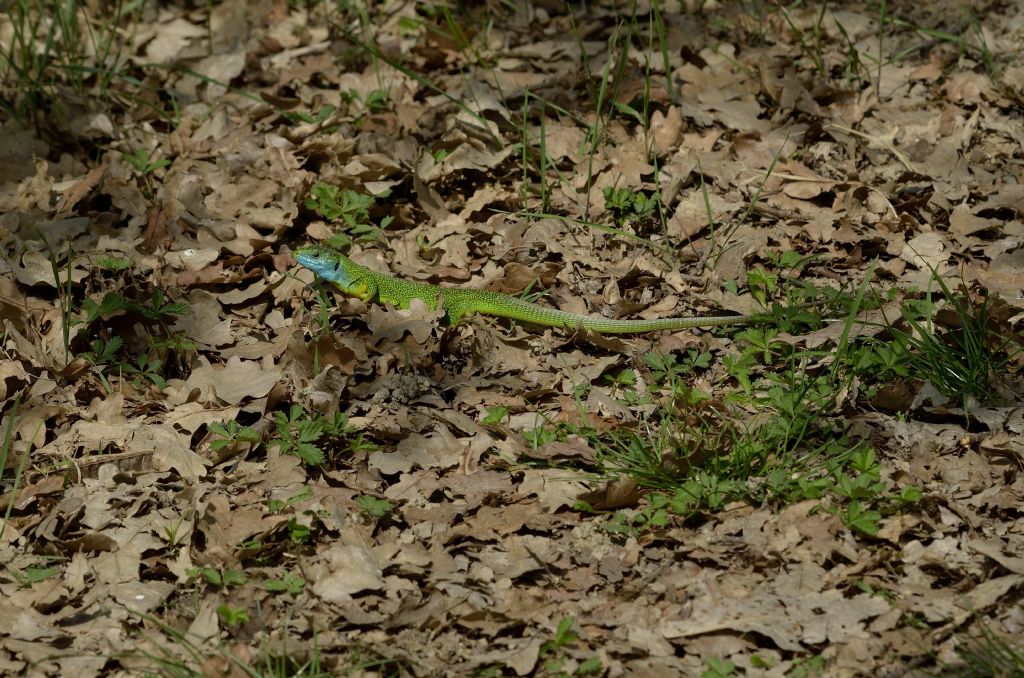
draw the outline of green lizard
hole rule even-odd
[[[570,313],[546,307],[494,291],[443,287],[404,280],[373,271],[354,262],[336,250],[318,245],[303,246],[294,252],[294,258],[303,266],[348,295],[369,302],[374,300],[400,308],[408,308],[412,300],[419,299],[430,309],[436,309],[440,299],[448,321],[453,325],[474,313],[500,317],[545,326],[572,329],[582,328],[600,333],[630,333],[770,322],[771,318],[765,315],[740,315],[693,317],[679,317],[645,320],[611,319]]]

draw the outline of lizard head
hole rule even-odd
[[[342,264],[342,254],[328,247],[317,245],[309,245],[300,248],[294,252],[293,256],[298,263],[314,272],[319,277],[341,285],[345,285],[347,275]]]

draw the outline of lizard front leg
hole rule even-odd
[[[348,293],[366,303],[373,301],[377,297],[378,293],[377,285],[368,280],[360,280],[353,283],[349,286]]]
[[[364,302],[368,303],[374,300],[377,296],[378,290],[377,286],[373,281],[366,278],[360,278],[347,282],[333,281],[333,284],[346,295],[359,299]]]

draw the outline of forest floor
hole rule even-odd
[[[0,674],[11,675],[765,676],[1024,675],[1024,339],[1024,9],[1019,2],[621,2],[248,2],[119,4],[120,17],[87,11],[102,4],[15,2],[0,20],[0,516]],[[636,318],[765,311],[766,325],[608,337],[475,317],[453,328],[426,308],[396,309],[346,298],[317,284],[290,254],[308,242],[328,242],[373,269],[420,282],[498,290],[569,311]]]

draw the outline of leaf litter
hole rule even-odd
[[[272,657],[364,674],[586,675],[696,675],[723,662],[748,675],[896,675],[956,663],[960,649],[989,630],[1011,639],[1024,636],[1020,363],[1001,403],[958,406],[927,381],[896,377],[868,396],[849,387],[833,412],[874,449],[883,487],[919,487],[921,500],[877,516],[873,531],[822,499],[729,503],[685,516],[667,514],[630,476],[594,477],[605,452],[584,436],[544,437],[556,424],[650,433],[655,404],[623,400],[624,385],[656,380],[645,353],[723,355],[734,343],[698,331],[629,339],[583,336],[481,318],[452,329],[423,304],[401,311],[321,294],[288,255],[298,245],[343,234],[359,262],[413,280],[539,294],[558,308],[656,317],[759,307],[735,287],[783,252],[811,257],[802,275],[816,284],[855,288],[872,270],[881,286],[910,292],[934,289],[933,277],[993,300],[993,317],[1008,334],[1024,320],[1024,238],[1019,107],[1024,98],[1020,6],[970,2],[977,42],[952,43],[905,27],[949,27],[935,7],[895,5],[881,44],[877,8],[864,3],[747,14],[739,7],[643,5],[630,14],[614,3],[445,7],[403,1],[367,10],[366,23],[298,3],[275,3],[266,17],[228,1],[203,14],[173,8],[133,16],[135,40],[104,111],[69,110],[70,130],[27,129],[7,115],[0,158],[0,402],[4,451],[0,593],[0,671],[14,675],[129,675],[186,666],[205,675],[235,675]],[[849,333],[838,323],[777,339],[797,348],[832,350],[848,337],[888,337],[879,319],[900,317],[893,303],[860,317]],[[341,218],[325,219],[307,201],[318,181],[368,198],[362,212],[341,200]],[[728,372],[717,365],[694,379],[722,412]],[[649,21],[663,26],[664,53],[639,39]],[[722,421],[675,402],[694,421]],[[158,115],[171,95],[175,115]]]

